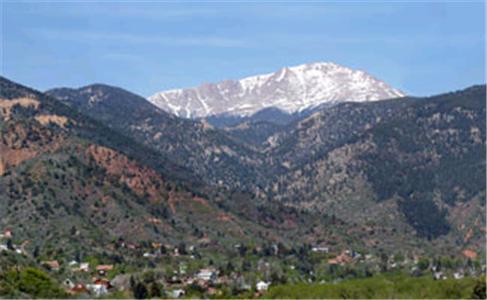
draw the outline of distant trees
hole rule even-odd
[[[416,230],[420,236],[432,239],[449,232],[450,227],[446,218],[446,210],[440,210],[434,202],[427,196],[423,198],[418,196],[412,199],[407,199],[400,202],[400,206],[408,221]]]
[[[147,299],[149,295],[149,293],[144,283],[140,282],[137,282],[134,286],[132,291],[135,299]]]
[[[240,256],[243,257],[246,255],[248,248],[246,245],[240,245],[240,247],[238,249]]]
[[[427,270],[430,264],[430,262],[428,258],[422,257],[424,258],[420,258],[418,262],[418,268],[422,271],[423,271]]]
[[[474,287],[471,297],[473,299],[487,299],[487,295],[486,278],[485,276],[481,276],[483,277],[479,278],[475,286]]]
[[[188,254],[187,253],[186,244],[183,242],[181,242],[178,246],[178,250],[179,254],[184,255]]]
[[[159,275],[151,271],[142,274],[141,278],[136,279],[132,276],[130,279],[130,287],[134,298],[137,299],[160,298],[164,296],[164,292],[161,284],[157,280]]]
[[[28,295],[33,298],[66,298],[67,296],[63,289],[52,279],[44,272],[36,268],[29,267],[22,269],[14,268],[0,275],[0,290],[3,297],[10,298],[18,298],[21,292],[22,296]]]

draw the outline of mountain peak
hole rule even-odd
[[[227,80],[216,83],[206,83],[198,87],[186,89],[177,89],[158,93],[148,98],[149,101],[162,109],[181,117],[206,117],[221,114],[241,116],[247,116],[269,107],[275,107],[289,113],[300,111],[325,103],[333,104],[345,101],[371,101],[406,96],[402,92],[377,79],[363,71],[355,70],[330,62],[315,62],[289,67],[285,67],[273,73],[264,74],[247,77],[239,80]]]

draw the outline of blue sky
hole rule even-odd
[[[485,82],[485,4],[481,2],[350,2],[293,3],[279,2],[254,3],[234,2],[109,2],[18,2],[2,0],[1,74],[13,80],[41,90],[62,86],[77,87],[95,83],[104,83],[119,86],[145,96],[167,89],[191,86],[274,71],[282,67],[317,61],[331,61],[345,66],[364,70],[411,95],[431,95]]]

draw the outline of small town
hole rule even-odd
[[[214,298],[242,296],[252,298],[264,297],[271,286],[299,282],[323,284],[336,284],[345,279],[365,277],[370,277],[378,273],[403,273],[413,277],[429,276],[435,280],[460,280],[466,277],[478,277],[486,271],[486,264],[481,265],[474,251],[468,249],[463,252],[463,259],[451,259],[445,258],[431,259],[417,256],[407,257],[400,255],[389,257],[379,256],[357,252],[351,249],[346,249],[339,252],[332,252],[328,246],[320,245],[311,246],[297,253],[279,248],[275,243],[266,249],[259,247],[251,249],[239,244],[233,246],[236,257],[223,264],[203,257],[196,247],[182,244],[176,246],[153,242],[145,247],[140,245],[119,240],[108,247],[111,252],[128,254],[133,260],[130,264],[116,263],[116,257],[104,260],[91,257],[87,260],[78,260],[72,258],[37,260],[42,271],[47,272],[57,279],[67,295],[75,297],[85,296],[98,298],[123,295],[138,298],[158,297],[163,298],[185,298],[194,296]],[[15,244],[13,231],[7,228],[0,236],[0,255],[14,255],[34,258],[32,254],[25,250],[26,242]],[[134,265],[145,271],[129,272]],[[317,264],[305,266],[302,262]]]

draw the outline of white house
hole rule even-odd
[[[80,263],[79,270],[83,272],[89,272],[89,263],[85,263],[87,262],[83,263]]]
[[[66,287],[70,289],[74,287],[75,286],[73,282],[68,278],[66,279],[65,279],[63,283]]]
[[[258,292],[262,292],[267,291],[270,285],[270,282],[259,281],[256,285],[256,289]]]
[[[85,287],[97,297],[99,297],[108,293],[108,291],[105,285],[101,284],[89,284]]]
[[[433,278],[436,280],[444,280],[448,278],[442,273],[444,272],[436,272],[433,274]]]
[[[217,275],[215,270],[211,269],[202,269],[196,274],[197,279],[205,281],[213,281],[217,279]]]
[[[79,263],[75,260],[73,260],[69,262],[68,265],[71,266],[77,265]]]
[[[318,252],[327,253],[329,252],[329,248],[327,247],[317,246],[312,248],[312,252]]]
[[[185,295],[185,291],[181,289],[175,289],[177,290],[167,291],[166,293],[169,298],[173,298],[173,299],[177,298],[181,298],[180,297]]]

